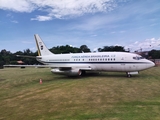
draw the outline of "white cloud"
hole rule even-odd
[[[46,21],[51,20],[52,20],[52,17],[48,16],[38,16],[35,18],[31,18],[31,20]]]
[[[160,49],[160,37],[159,39],[153,38],[149,39],[147,39],[143,41],[137,41],[132,44],[129,45],[125,47],[126,49],[130,48],[132,52],[133,51],[142,49],[143,51],[147,50],[156,49]]]
[[[0,9],[7,10],[9,10],[17,12],[30,12],[34,10],[34,5],[33,7],[32,3],[27,0],[0,0]]]
[[[140,42],[137,41],[133,44],[138,44]]]
[[[63,0],[59,1],[55,0],[48,0],[44,2],[42,1],[44,0],[33,0],[32,2],[40,7],[41,8],[45,8],[43,9],[44,11],[46,6],[50,8],[47,16],[52,16],[54,18],[65,18],[77,16],[81,16],[81,15],[89,13],[104,12],[112,10],[116,5],[117,4],[113,1],[115,0],[88,0],[90,1],[82,0]]]
[[[63,18],[84,15],[82,14],[101,12],[105,12],[113,10],[117,5],[117,4],[116,0],[0,0],[0,9],[9,10],[19,12],[31,12],[35,10],[38,10],[47,12],[47,14],[43,16],[39,15],[38,14],[36,18],[32,18],[32,20],[37,20],[41,21],[50,20],[53,18]]]

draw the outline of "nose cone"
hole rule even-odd
[[[152,67],[156,66],[155,65],[155,63],[153,61],[152,64],[153,66]]]
[[[156,66],[155,65],[155,63],[151,61],[149,61],[148,68]]]

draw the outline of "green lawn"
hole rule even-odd
[[[57,75],[52,74],[48,68],[27,68],[23,69],[17,68],[10,68],[0,69],[0,120],[34,120],[38,119],[43,120],[52,120],[56,119],[67,120],[73,119],[74,120],[82,120],[86,119],[103,120],[101,119],[110,120],[160,120],[160,67],[156,67],[140,72],[140,74],[132,77],[133,78],[127,78],[125,73],[112,73],[114,72],[105,73],[105,72],[98,75],[91,74],[87,76],[83,77],[68,77]],[[39,84],[39,79],[42,79],[43,83]]]

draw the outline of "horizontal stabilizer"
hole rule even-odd
[[[35,60],[36,56],[32,56],[22,55],[16,55],[17,57],[21,57],[30,58],[34,58]]]

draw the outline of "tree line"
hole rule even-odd
[[[21,57],[17,57],[16,55],[20,55],[33,56],[37,56],[38,54],[38,52],[33,52],[29,49],[27,49],[23,51],[18,51],[14,53],[11,53],[11,52],[4,49],[0,51],[0,66],[6,65],[9,64],[17,64],[17,60],[18,61],[20,60],[24,62],[24,64],[32,65],[35,64],[41,64],[35,60],[37,59],[26,58],[25,56],[25,58]],[[87,45],[82,45],[78,48],[79,47],[74,47],[67,45],[65,46],[61,46],[53,47],[50,49],[49,49],[52,53],[56,54],[67,53],[80,53],[84,52],[84,53],[88,52],[92,52],[91,51],[88,47]],[[120,46],[105,46],[102,48],[98,48],[98,52],[113,51],[129,52],[124,49],[124,47]],[[147,58],[154,59],[160,59],[160,50],[152,50],[150,51],[149,51],[147,55],[145,53],[145,57]]]

